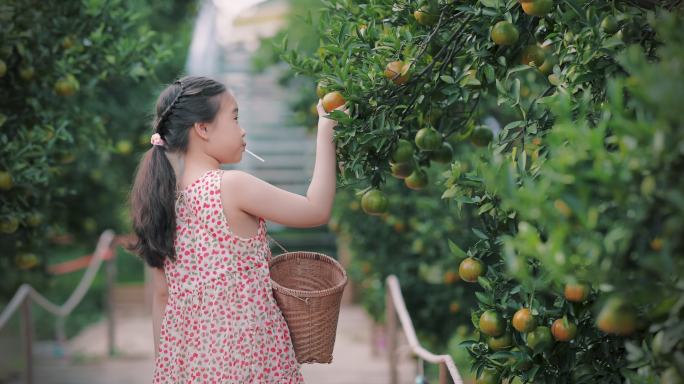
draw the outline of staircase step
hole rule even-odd
[[[279,170],[282,169],[295,169],[307,175],[311,176],[315,160],[314,157],[308,154],[270,154],[264,157],[259,154],[256,154],[264,158],[265,162],[262,162],[250,155],[246,157],[243,156],[243,163],[245,167],[251,170],[258,171],[265,169]]]
[[[302,141],[306,142],[311,141],[315,141],[315,138],[307,134],[306,130],[301,127],[297,127],[278,124],[272,124],[272,126],[266,127],[249,127],[245,128],[247,133],[246,136],[247,141],[254,140],[265,140]]]
[[[280,155],[285,154],[311,154],[315,153],[315,147],[301,142],[285,142],[261,141],[253,141],[248,145],[249,150],[263,158],[266,155],[272,155],[276,154]]]

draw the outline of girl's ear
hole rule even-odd
[[[197,134],[199,136],[203,139],[208,140],[209,136],[208,133],[207,126],[205,123],[195,122],[193,126],[193,128]]]

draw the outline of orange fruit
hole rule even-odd
[[[511,45],[518,41],[519,35],[518,29],[514,25],[508,21],[500,21],[493,26],[491,33],[491,38],[494,43],[498,45]]]
[[[565,318],[561,319],[558,319],[553,322],[551,329],[552,334],[555,340],[565,342],[572,340],[576,336],[577,330],[576,324],[570,321]]]
[[[365,261],[361,263],[361,269],[364,274],[367,274],[371,272],[372,270],[372,266],[369,261]]]
[[[409,77],[408,73],[409,65],[401,61],[393,61],[388,63],[384,71],[385,77],[391,80],[397,85],[402,85],[406,83]]]
[[[442,145],[442,138],[440,133],[435,129],[431,127],[427,127],[421,129],[416,133],[415,140],[416,145],[422,150],[427,151],[432,151],[440,149]]]
[[[443,114],[443,110],[442,109],[434,108],[429,113],[427,117],[428,121],[434,126],[438,125],[440,119]],[[435,100],[437,100],[437,97],[435,97]]]
[[[333,91],[328,93],[324,95],[322,102],[324,110],[329,113],[335,109],[345,104],[346,100],[341,93],[337,91]]]
[[[33,67],[31,66],[25,66],[20,68],[19,72],[20,78],[26,81],[29,81],[33,79],[35,71]]]
[[[657,252],[661,250],[663,245],[663,239],[658,237],[657,237],[652,240],[651,240],[649,244],[651,249]]]
[[[633,308],[622,299],[614,297],[606,301],[599,313],[596,321],[598,328],[604,332],[619,335],[629,335],[635,332],[637,320],[636,314]]]
[[[388,200],[385,194],[381,191],[377,189],[372,189],[363,194],[361,202],[361,206],[365,213],[378,216],[383,214],[387,211],[388,205]]]
[[[320,80],[317,84],[316,89],[316,94],[318,98],[323,98],[327,92],[326,89],[326,85],[321,81]]]
[[[428,7],[423,6],[414,12],[414,17],[419,24],[427,26],[431,26],[435,24],[438,20],[438,16],[435,11],[434,11]]]
[[[531,331],[535,329],[536,325],[536,320],[534,316],[529,308],[520,308],[514,315],[512,319],[512,325],[517,331],[526,333]]]
[[[71,96],[76,93],[79,87],[78,81],[76,79],[73,75],[68,75],[59,79],[58,79],[54,85],[54,90],[58,95],[66,97]]]
[[[42,223],[43,219],[43,215],[41,213],[37,212],[33,212],[31,213],[30,213],[26,220],[26,222],[29,226],[33,227],[37,227],[38,226]]]
[[[403,179],[409,176],[413,172],[414,168],[413,163],[390,163],[391,173],[392,176],[399,179]]]
[[[62,48],[66,49],[70,49],[71,48],[75,45],[74,40],[75,39],[71,36],[67,36],[65,37],[64,37],[61,43]]]
[[[492,141],[493,137],[493,133],[490,129],[483,127],[478,127],[473,130],[470,140],[476,146],[480,147],[484,147],[488,145]]]
[[[339,231],[340,227],[339,222],[337,219],[331,218],[329,222],[328,223],[328,227],[331,231],[335,233],[339,233]]]
[[[450,270],[449,270],[444,273],[443,280],[445,284],[452,284],[460,280],[460,277],[457,272]]]
[[[501,336],[497,337],[490,337],[487,341],[488,346],[493,350],[497,351],[509,348],[512,346],[512,339],[510,333],[505,333]]]
[[[564,290],[564,295],[566,299],[571,302],[575,302],[579,303],[585,301],[589,294],[590,290],[589,286],[582,284],[566,284]]]
[[[393,228],[395,232],[400,233],[404,232],[404,231],[406,227],[405,223],[401,221],[397,221],[399,222],[394,223]]]
[[[0,233],[9,234],[13,233],[18,229],[19,223],[18,219],[16,217],[12,216],[7,216],[0,218]]]
[[[460,304],[457,302],[451,302],[449,307],[449,311],[452,313],[456,313],[460,311]]]
[[[500,384],[499,376],[498,372],[491,368],[485,368],[476,379],[475,384]]]
[[[550,12],[553,6],[553,0],[534,0],[528,1],[521,2],[522,10],[527,14],[533,16],[543,16]]]
[[[547,55],[544,61],[541,66],[538,67],[538,69],[541,73],[545,75],[549,75],[553,71],[553,67],[556,63],[556,59],[554,56],[548,55]]]
[[[541,46],[535,45],[528,45],[524,50],[522,54],[522,63],[527,65],[539,67],[543,64],[546,58],[546,54]]]
[[[460,84],[465,87],[473,89],[476,89],[480,87],[481,83],[477,77],[477,72],[475,69],[471,69],[466,72],[466,76],[461,79],[463,80],[460,80]]]
[[[483,312],[479,320],[479,327],[480,331],[486,335],[491,336],[500,336],[505,332],[504,320],[502,316],[498,313],[492,310],[488,310]]]
[[[542,74],[547,75],[551,74],[554,66],[557,62],[556,58],[553,54],[553,45],[549,44],[541,48],[545,51],[545,56],[544,60],[541,65],[537,68]]]
[[[19,253],[15,258],[15,263],[19,269],[28,269],[32,268],[36,266],[40,263],[38,256],[33,253]]]
[[[460,263],[459,268],[459,274],[462,279],[467,282],[477,282],[478,277],[482,275],[485,271],[485,267],[483,263],[479,260],[470,257],[465,259]]]
[[[10,173],[5,171],[0,171],[0,190],[10,190],[13,186],[13,179]]]
[[[680,384],[684,383],[684,379],[675,366],[671,366],[662,373],[660,377],[660,384]]]
[[[133,149],[133,146],[131,142],[127,140],[119,140],[116,144],[116,151],[121,154],[126,155],[131,153]]]
[[[528,346],[535,351],[539,351],[543,350],[547,348],[551,345],[553,341],[551,333],[548,327],[544,326],[539,326],[533,331],[527,334],[527,339],[526,341]]]
[[[428,176],[426,172],[420,168],[416,168],[409,176],[407,176],[404,180],[406,186],[411,189],[416,190],[421,190],[427,186],[428,182]]]
[[[446,164],[450,163],[453,159],[453,150],[451,145],[447,142],[443,142],[440,148],[436,150],[431,152],[429,156],[431,160],[439,163]]]
[[[6,73],[7,69],[6,63],[2,60],[0,58],[0,78],[4,77]]]
[[[600,27],[603,32],[607,34],[612,34],[616,33],[619,29],[619,27],[617,21],[614,16],[610,15],[604,18],[601,22]]]
[[[399,139],[396,148],[392,154],[391,158],[393,163],[410,163],[413,159],[413,152],[414,154],[413,146],[410,141],[403,139]]]

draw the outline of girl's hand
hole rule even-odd
[[[319,99],[317,106],[317,109],[319,117],[319,123],[332,124],[333,126],[337,125],[337,121],[328,118],[329,113],[325,111],[324,107],[323,109],[322,99]],[[344,105],[337,108],[335,109],[337,110],[341,110],[344,112],[348,115],[350,114],[349,109],[349,108]]]

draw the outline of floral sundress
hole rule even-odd
[[[161,326],[158,355],[155,361],[153,383],[304,383],[300,365],[296,360],[288,327],[272,293],[268,264],[271,254],[266,235],[266,226],[264,218],[259,218],[259,229],[255,236],[248,238],[238,236],[231,231],[220,197],[220,186],[223,169],[212,169],[178,193],[176,205],[176,230],[175,247],[177,259],[174,263],[167,258],[164,265],[169,295]]]

